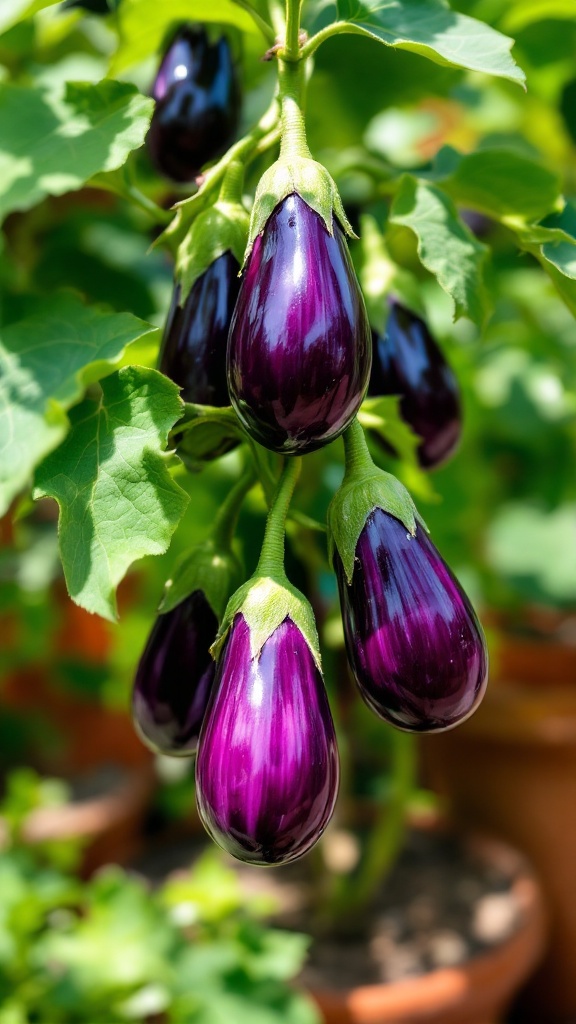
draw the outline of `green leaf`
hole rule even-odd
[[[449,147],[444,147],[438,155],[436,162],[442,185],[459,204],[477,209],[497,219],[509,216],[516,216],[532,220],[539,219],[557,209],[562,202],[559,176],[538,162],[511,150],[491,148],[482,149],[464,156]],[[442,174],[442,168],[449,168],[448,175]]]
[[[576,281],[576,208],[568,202],[561,214],[548,216],[541,226],[552,232],[561,231],[565,237],[556,240],[552,239],[544,244],[541,250],[543,257],[566,277]]]
[[[358,540],[368,517],[375,508],[380,508],[400,521],[414,537],[418,523],[426,528],[408,492],[401,482],[391,474],[372,465],[368,470],[355,473],[348,479],[346,477],[330,503],[327,514],[329,557],[333,564],[335,550],[339,554],[348,582],[352,581]]]
[[[96,172],[114,170],[123,164],[129,152],[143,145],[154,105],[152,100],[144,96],[131,84],[105,80],[97,84],[81,83],[67,83],[64,91],[60,88],[56,91],[9,84],[0,84],[0,219],[10,211],[28,209],[47,195],[60,195],[79,188]]]
[[[417,450],[420,443],[420,439],[402,418],[399,410],[400,396],[390,396],[372,397],[365,399],[358,414],[358,419],[362,427],[369,431],[394,450],[398,457],[406,461],[409,465],[418,466]]]
[[[86,386],[111,372],[130,343],[154,330],[152,326],[127,313],[110,313],[84,306],[79,299],[67,293],[36,302],[26,319],[6,325],[0,332],[0,514],[4,513],[11,501],[28,483],[37,464],[63,440],[69,425],[66,410],[80,399]]]
[[[164,4],[155,0],[121,0],[117,20],[120,42],[111,64],[112,75],[158,52],[170,28],[180,22],[205,22],[232,25],[245,32],[260,34],[250,14],[230,0],[170,0]]]
[[[13,25],[48,7],[55,5],[60,0],[0,0],[0,33],[4,32]]]
[[[189,500],[170,476],[164,451],[170,429],[181,414],[181,403],[176,385],[154,370],[140,367],[124,367],[102,382],[100,397],[86,399],[71,412],[71,431],[62,445],[37,470],[35,497],[46,495],[56,498],[60,507],[59,533],[61,558],[70,596],[81,606],[112,620],[116,618],[115,588],[133,562],[144,555],[164,553]]]
[[[407,227],[414,232],[418,240],[418,253],[423,266],[434,274],[444,291],[452,298],[454,305],[454,320],[465,314],[478,325],[483,325],[488,309],[488,299],[484,282],[484,265],[488,250],[476,238],[461,220],[451,199],[435,186],[406,174],[402,179],[391,209],[390,222]]]
[[[516,4],[511,7],[505,14],[502,21],[502,25],[505,30],[516,33],[537,22],[550,19],[576,21],[576,13],[574,0],[517,0]]]
[[[510,55],[513,40],[480,21],[450,9],[442,0],[337,0],[337,18],[350,23],[350,30],[368,35],[386,45],[418,53],[440,64],[483,72],[523,84],[526,77]]]

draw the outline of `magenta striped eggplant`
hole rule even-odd
[[[421,525],[417,525],[414,538],[399,520],[376,507],[368,518],[358,541],[352,583],[348,584],[340,557],[336,551],[334,562],[338,580],[347,654],[361,695],[376,714],[401,729],[417,732],[445,730],[466,719],[477,707],[485,690],[487,675],[487,653],[483,632],[467,597]]]
[[[338,789],[339,767],[334,727],[322,678],[307,642],[297,626],[288,617],[271,633],[256,658],[251,655],[250,630],[241,612],[234,619],[218,667],[212,696],[201,734],[196,769],[197,804],[201,819],[215,843],[239,859],[259,866],[287,863],[306,853],[320,837],[332,815]]]
[[[228,251],[215,260],[201,276],[196,279],[184,303],[180,305],[180,287],[176,284],[172,304],[166,325],[159,360],[159,370],[182,388],[181,396],[184,401],[201,405],[226,406],[230,404],[226,374],[226,347],[229,328],[239,289],[239,265],[232,252]]]
[[[238,128],[241,104],[238,78],[229,43],[224,37],[211,44],[205,29],[184,25],[176,33],[168,47],[157,74],[152,90],[156,105],[147,139],[147,146],[151,158],[159,172],[177,182],[190,181],[197,176],[204,165],[224,152],[233,141]]]
[[[462,422],[460,395],[457,379],[423,319],[396,301],[390,299],[390,310],[384,333],[380,335],[373,333],[373,358],[369,394],[374,396],[387,395],[401,395],[400,411],[403,418],[421,439],[418,449],[419,462],[424,469],[431,469],[448,459],[454,452],[459,442]]]
[[[155,751],[174,756],[190,756],[195,753],[215,671],[215,665],[209,650],[217,635],[218,620],[203,592],[197,589],[170,611],[157,617],[138,665],[133,692],[132,705],[133,719],[138,732],[145,743]]]
[[[354,418],[367,388],[371,362],[371,337],[365,307],[342,230],[336,222],[331,236],[320,216],[295,192],[281,201],[267,220],[263,233],[256,238],[243,277],[230,332],[228,348],[228,378],[230,398],[246,430],[263,446],[283,454],[301,454],[313,451],[338,437]]]

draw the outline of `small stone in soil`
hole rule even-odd
[[[454,966],[465,961],[470,953],[469,947],[463,937],[453,930],[439,930],[432,934],[428,942],[428,955],[432,966],[440,968]]]
[[[510,893],[485,894],[477,903],[475,907],[471,927],[471,932],[478,941],[485,943],[494,943],[501,942],[510,935],[518,923],[518,908]]]

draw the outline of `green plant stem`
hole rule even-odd
[[[233,539],[240,509],[246,495],[256,483],[256,476],[254,464],[250,461],[243,474],[227,495],[218,513],[212,533],[212,538],[217,548],[224,549],[230,549]]]
[[[158,224],[167,224],[172,220],[173,214],[171,210],[165,210],[144,194],[133,184],[127,182],[125,195],[133,204],[137,206],[145,212]]]
[[[230,163],[225,172],[219,192],[218,201],[236,204],[240,204],[242,199],[245,166],[243,162],[239,160],[235,160]]]
[[[260,30],[268,43],[273,46],[275,40],[275,33],[273,27],[265,21],[247,0],[233,0],[231,1],[247,12]]]
[[[337,21],[323,29],[310,38],[300,51],[300,57],[305,60],[312,56],[321,44],[331,37],[342,34],[357,34],[365,36],[367,33],[362,29],[347,21]]]
[[[391,781],[391,792],[389,800],[382,806],[368,840],[359,872],[348,878],[340,896],[340,909],[361,908],[369,903],[399,854],[404,836],[407,807],[416,779],[416,748],[414,738],[411,734],[390,728],[390,737],[392,746],[390,771]]]
[[[300,20],[302,0],[286,0],[286,19],[285,44],[282,53],[282,57],[285,61],[296,62],[300,61]]]
[[[285,522],[294,490],[301,468],[301,459],[297,457],[290,457],[285,460],[285,464],[268,514],[262,548],[255,575],[260,576],[272,575],[276,577],[284,574]]]
[[[343,437],[345,452],[345,470],[344,481],[348,482],[351,478],[373,470],[374,464],[368,448],[364,431],[356,417],[350,426],[345,432]]]
[[[279,60],[279,92],[281,112],[281,157],[292,157],[296,156],[310,158],[311,154],[307,143],[305,123],[302,107],[305,79],[305,65],[302,61],[294,62]]]

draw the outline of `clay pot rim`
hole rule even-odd
[[[522,913],[521,921],[509,937],[492,948],[474,956],[460,965],[448,968],[439,968],[424,975],[388,983],[365,985],[343,990],[311,988],[311,993],[321,1007],[327,1009],[345,1006],[349,1016],[341,1016],[341,1020],[357,1021],[363,1024],[377,1024],[444,1020],[436,1015],[444,1012],[457,1013],[464,1000],[488,998],[488,988],[496,975],[502,982],[492,1001],[504,1001],[537,963],[543,953],[547,924],[547,915],[540,886],[535,874],[528,862],[514,847],[481,833],[472,833],[466,839],[466,844],[473,854],[498,865],[514,878],[512,889],[518,899]],[[456,1022],[458,1017],[448,1018]]]
[[[127,770],[119,782],[99,796],[54,807],[43,807],[32,811],[24,823],[23,838],[31,844],[71,838],[91,838],[99,836],[145,807],[154,788],[156,776],[153,762],[137,768]],[[0,816],[0,851],[6,843],[6,829]]]

